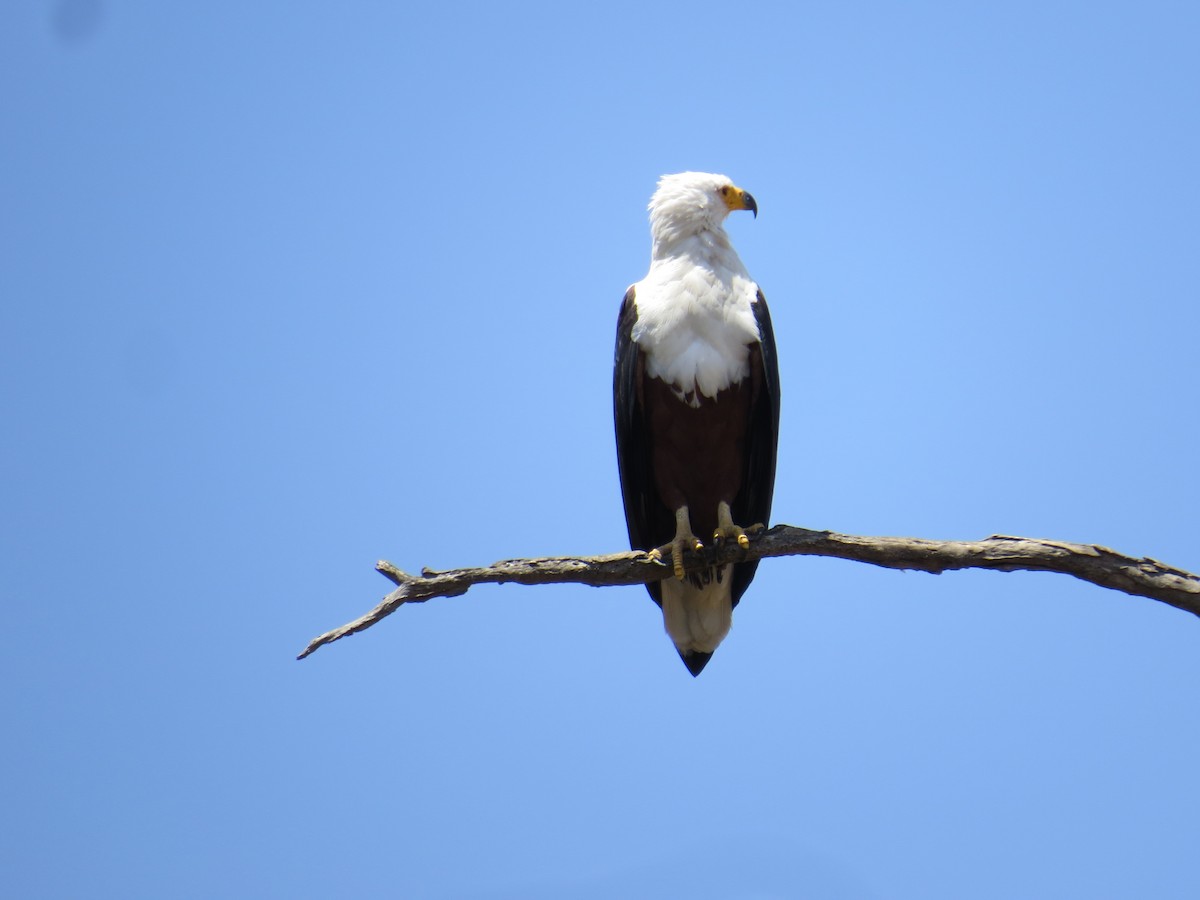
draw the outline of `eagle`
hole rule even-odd
[[[747,210],[758,216],[755,198],[722,175],[689,172],[662,176],[648,205],[653,251],[648,274],[626,291],[619,314],[614,363],[614,414],[619,474],[630,545],[660,559],[668,547],[674,576],[645,586],[663,614],[666,630],[691,675],[699,675],[732,625],[732,611],[754,577],[758,561],[738,562],[686,574],[683,563],[684,552],[702,549],[701,536],[749,547],[747,533],[768,526],[775,477],[780,395],[776,346],[767,304],[733,247],[723,223],[732,211]]]

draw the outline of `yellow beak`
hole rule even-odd
[[[755,218],[757,217],[757,203],[750,193],[734,186],[730,186],[727,190],[723,191],[724,199],[727,206],[731,211],[748,210],[752,212]]]

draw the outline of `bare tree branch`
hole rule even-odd
[[[1145,558],[1130,557],[1096,545],[996,535],[980,541],[942,541],[897,537],[864,537],[778,525],[753,538],[747,551],[732,545],[708,548],[685,558],[688,571],[719,563],[793,555],[836,557],[890,568],[934,573],[971,568],[1005,571],[1041,571],[1067,574],[1103,587],[1160,601],[1200,616],[1200,576]],[[490,566],[439,571],[424,570],[420,576],[411,575],[382,560],[375,568],[398,586],[364,616],[313,639],[297,659],[303,659],[323,645],[371,627],[404,604],[462,595],[473,585],[487,583],[555,584],[575,583],[599,586],[642,584],[671,576],[671,567],[637,551],[600,556],[509,559]]]

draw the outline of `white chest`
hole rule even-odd
[[[679,396],[698,406],[697,394],[710,398],[748,375],[749,347],[761,339],[754,311],[757,287],[737,261],[736,268],[698,264],[692,259],[685,257],[656,261],[645,279],[635,285],[638,316],[631,336],[645,354],[647,375],[667,381]]]

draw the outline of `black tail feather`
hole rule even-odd
[[[709,653],[695,651],[683,652],[681,650],[680,655],[685,665],[694,678],[698,676],[705,667],[713,655],[710,651]]]

